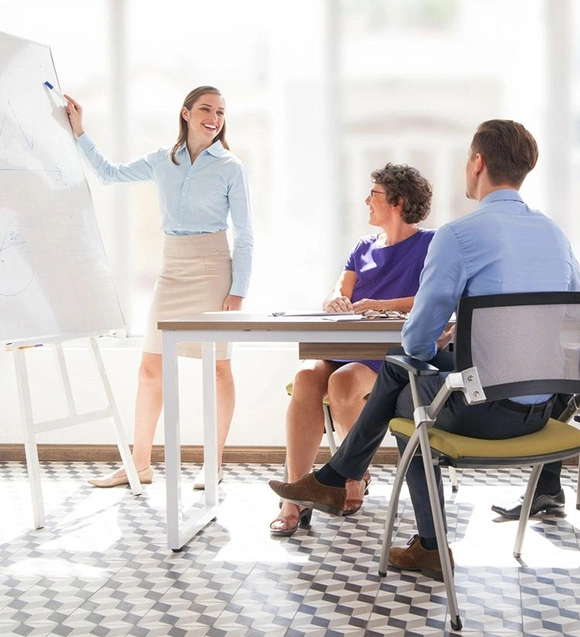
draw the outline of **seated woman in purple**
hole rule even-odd
[[[326,312],[386,310],[410,311],[419,285],[419,279],[429,244],[434,234],[433,230],[420,229],[417,224],[429,215],[432,195],[431,185],[419,171],[406,165],[389,164],[371,174],[372,188],[365,202],[370,211],[369,224],[383,229],[381,233],[363,237],[354,248],[333,291],[322,305]],[[286,416],[287,467],[289,483],[297,480],[311,471],[324,431],[323,399],[327,394],[335,427],[341,439],[346,436],[364,405],[364,398],[372,389],[382,361],[361,360],[357,361],[305,360],[295,376],[292,395]],[[301,526],[309,526],[312,511],[284,500],[278,516],[270,525],[271,535],[290,536]],[[371,479],[369,474],[362,481],[347,481],[347,496],[344,515],[351,515],[361,508],[363,496]]]

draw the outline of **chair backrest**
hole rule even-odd
[[[455,343],[455,370],[460,371],[475,365],[488,401],[520,396],[555,393],[580,394],[580,292],[535,292],[525,293],[463,297],[458,304]]]

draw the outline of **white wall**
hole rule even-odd
[[[233,366],[237,392],[237,404],[228,444],[239,446],[285,446],[284,422],[288,399],[284,387],[293,377],[298,365],[297,344],[235,344]],[[133,410],[141,348],[141,338],[118,339],[102,337],[99,342],[103,359],[129,441],[133,439]],[[66,405],[52,347],[26,349],[35,421],[42,421],[66,416]],[[65,353],[78,412],[100,409],[106,404],[97,373],[85,340],[65,343]],[[201,364],[198,360],[180,359],[180,394],[182,402],[182,445],[202,444],[201,425]],[[0,362],[0,386],[2,390],[2,409],[0,413],[0,444],[18,444],[23,442],[15,373],[12,355],[9,351]],[[115,444],[113,420],[109,419],[40,434],[36,441],[41,444]],[[163,421],[156,432],[155,444],[163,444]]]

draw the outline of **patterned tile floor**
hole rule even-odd
[[[282,473],[279,465],[226,464],[218,518],[192,539],[181,553],[173,553],[165,547],[163,466],[156,467],[156,478],[140,497],[133,497],[127,488],[93,489],[85,480],[109,470],[113,465],[92,463],[43,463],[43,488],[47,520],[45,528],[33,531],[29,488],[23,463],[0,462],[0,635],[35,636],[85,636],[300,637],[457,635],[531,636],[580,635],[580,513],[575,508],[576,470],[566,469],[562,477],[567,499],[566,516],[538,518],[529,525],[521,564],[511,556],[516,524],[499,521],[489,509],[492,502],[516,498],[522,491],[524,474],[510,469],[491,474],[475,471],[459,473],[459,492],[448,496],[450,539],[456,562],[456,584],[464,627],[461,634],[450,630],[443,584],[418,575],[389,572],[385,579],[378,577],[378,559],[386,501],[392,485],[393,467],[372,467],[373,482],[363,508],[356,516],[340,519],[315,512],[311,530],[300,530],[291,538],[270,538],[267,525],[276,514],[277,502],[266,481]],[[394,543],[403,545],[414,533],[412,509],[404,491]],[[199,466],[187,465],[183,471],[192,479]]]

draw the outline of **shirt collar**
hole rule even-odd
[[[510,200],[514,201],[523,202],[523,200],[518,190],[512,189],[499,189],[494,191],[493,191],[484,197],[480,202],[480,206],[482,206],[492,202]]]
[[[218,140],[209,147],[202,152],[207,152],[216,157],[220,157],[225,156],[228,152],[223,146],[220,140]],[[182,155],[187,153],[187,146],[185,143],[178,149],[177,154]]]
[[[228,151],[224,148],[220,140],[218,140],[211,145],[211,146],[206,149],[206,151],[216,157],[221,157],[227,154]]]

